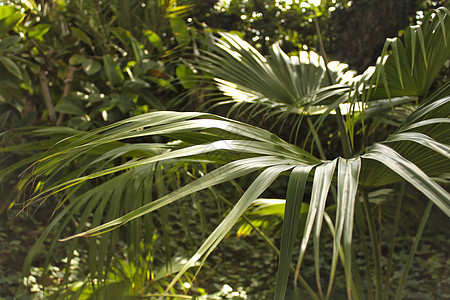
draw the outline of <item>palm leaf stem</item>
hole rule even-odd
[[[355,262],[356,262],[356,256],[354,248],[352,250],[352,258],[351,256],[352,262],[352,273],[354,277],[353,281],[355,288],[351,291],[355,293],[359,300],[360,299],[364,299],[365,297],[363,290],[362,281],[359,268]],[[356,209],[356,204],[355,207]]]
[[[45,70],[42,67],[39,73],[39,78],[43,96],[44,100],[44,102],[46,106],[50,120],[53,126],[56,122],[56,114],[53,106],[50,92],[48,86],[48,80],[45,74]]]
[[[383,230],[382,217],[382,212],[381,205],[377,204],[378,216],[378,244],[380,257],[381,257],[382,241]]]
[[[341,111],[338,105],[335,109],[338,127],[340,134],[341,143],[343,148],[344,156],[347,160],[348,159],[352,156],[352,148],[350,142],[349,137],[346,130],[345,125]]]
[[[402,299],[402,296],[406,282],[407,277],[412,265],[414,256],[415,254],[425,226],[433,206],[433,202],[429,201],[425,210],[422,217],[419,227],[412,246],[400,279],[399,285],[398,285],[396,293],[396,299]]]
[[[369,252],[367,246],[365,237],[366,235],[366,227],[364,221],[363,208],[360,201],[355,201],[355,217],[357,225],[359,235],[361,238],[361,242],[364,260],[365,264],[366,282],[367,291],[366,294],[368,300],[373,300],[373,289],[371,277],[371,269],[369,259]]]
[[[336,114],[336,118],[341,141],[345,158],[348,159],[352,156],[352,149],[349,137],[346,130],[345,125],[341,111],[339,106],[335,107]],[[319,42],[320,51],[325,63],[325,70],[331,84],[335,84],[334,80],[328,67],[328,61],[320,30],[317,18],[317,14],[314,10],[314,21]]]
[[[315,143],[319,152],[320,157],[322,160],[326,160],[326,155],[325,157],[324,151],[319,138],[316,130],[310,118],[306,118],[311,131],[313,136],[313,144]]]
[[[403,182],[401,188],[400,192],[400,196],[396,204],[396,207],[394,220],[394,224],[391,235],[391,239],[389,245],[389,252],[388,257],[387,268],[385,276],[385,280],[384,299],[388,299],[389,295],[389,291],[390,281],[392,270],[392,265],[394,252],[395,242],[396,235],[398,231],[400,218],[400,214],[406,186],[405,182]]]
[[[332,263],[331,272],[327,292],[324,300],[328,300],[330,298],[333,284],[334,283],[336,267],[334,266],[337,264]],[[334,241],[335,240],[336,242],[336,231],[332,221],[330,217],[326,212],[324,215],[324,219],[329,228]],[[343,265],[345,260],[344,255],[344,251],[340,243],[338,241],[337,244],[338,248],[337,246],[338,255],[341,260]]]
[[[372,252],[375,265],[375,273],[376,277],[375,284],[376,289],[375,292],[375,299],[380,299],[381,295],[382,286],[382,278],[380,262],[380,256],[378,242],[376,234],[376,231],[374,219],[369,207],[369,199],[367,190],[362,190],[363,203],[365,214],[370,236],[372,248]]]

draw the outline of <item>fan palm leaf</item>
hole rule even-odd
[[[377,90],[372,97],[376,99],[389,97],[412,96],[426,97],[432,84],[435,80],[444,65],[450,58],[450,12],[446,6],[434,10],[430,10],[424,18],[421,25],[409,26],[405,31],[403,41],[398,38],[387,39],[381,55],[378,60],[377,65],[378,68],[376,74],[372,79],[376,79]]]
[[[297,108],[293,112],[302,113],[302,109],[315,98],[311,95],[321,88],[332,85],[326,75],[326,68],[323,58],[314,52],[301,51],[298,56],[289,56],[283,52],[278,44],[274,44],[270,50],[270,54],[268,58],[263,57],[256,49],[236,35],[221,32],[221,38],[213,38],[213,45],[214,53],[208,52],[200,64],[201,68],[214,76],[220,90],[233,99],[232,101],[238,105],[245,104],[259,104],[271,106],[277,110],[293,109],[292,104]],[[329,66],[332,70],[333,78],[336,82],[342,84],[348,92],[348,84],[354,75],[352,71],[345,72],[348,66],[337,62],[332,62]],[[227,100],[221,103],[228,103]]]

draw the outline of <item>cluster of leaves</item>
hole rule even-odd
[[[196,5],[201,10],[195,19],[201,22],[205,22],[210,26],[214,28],[230,30],[240,33],[245,40],[249,41],[253,45],[264,55],[267,53],[271,45],[282,40],[284,50],[290,51],[297,51],[303,47],[316,47],[317,43],[317,34],[313,22],[314,14],[324,20],[329,18],[332,11],[339,9],[343,9],[347,8],[352,4],[345,0],[333,1],[325,1],[320,5],[315,1],[289,2],[268,0],[270,1],[251,1],[234,0],[230,1],[200,1]],[[324,21],[322,25],[326,25]]]
[[[154,109],[167,109],[171,104],[160,99],[173,99],[183,88],[173,84],[174,79],[185,75],[190,70],[181,59],[191,41],[191,34],[181,16],[189,10],[189,6],[175,6],[174,1],[149,1],[140,5],[125,5],[120,2],[84,1],[56,2],[38,6],[32,1],[27,1],[27,5],[10,3],[1,7],[1,16],[4,24],[1,29],[2,40],[0,45],[2,69],[2,130],[48,121],[54,125],[66,124],[73,128],[86,130]],[[28,115],[28,123],[22,119]],[[109,23],[105,21],[114,16]]]
[[[77,130],[86,130],[99,127],[124,118],[157,109],[167,109],[175,106],[176,98],[193,82],[186,82],[185,77],[193,72],[183,57],[192,51],[188,45],[195,44],[195,30],[189,30],[183,18],[190,6],[176,6],[174,1],[148,1],[147,5],[138,2],[124,5],[120,2],[88,1],[52,2],[38,5],[33,1],[9,1],[0,7],[0,74],[2,83],[0,87],[0,130],[2,134],[2,147],[23,143],[23,135],[27,141],[38,141],[20,149],[28,152],[20,154],[32,155],[34,150],[50,148],[56,140],[45,142],[39,135],[33,135],[31,129],[8,131],[13,129],[39,125],[54,125],[67,127],[53,134],[59,138],[73,134]],[[32,161],[15,152],[10,152],[5,147],[1,166],[11,171],[19,170]],[[2,184],[3,195],[10,194],[11,188]],[[8,201],[14,196],[10,195],[4,201]],[[109,23],[105,21],[114,16]]]
[[[203,22],[214,28],[236,32],[264,55],[269,54],[271,44],[280,43],[285,52],[290,54],[302,50],[318,50],[318,36],[313,19],[317,17],[328,54],[333,58],[349,64],[355,69],[362,73],[369,65],[374,64],[385,38],[389,36],[397,36],[398,32],[409,24],[421,19],[422,15],[416,15],[417,10],[421,13],[431,8],[436,8],[443,5],[445,1],[421,1],[399,0],[394,2],[389,0],[359,1],[338,0],[306,1],[277,1],[273,0],[257,1],[244,1],[240,0],[224,1],[205,0],[196,2],[193,21]]]

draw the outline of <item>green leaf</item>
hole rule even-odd
[[[348,298],[351,298],[352,292],[352,255],[351,251],[355,202],[357,199],[358,184],[361,167],[361,160],[359,156],[352,159],[347,159],[339,158],[338,169],[338,180],[337,184],[338,192],[337,199],[336,222],[336,231],[333,250],[332,273],[335,271],[338,253],[338,249],[340,244],[340,239],[343,231],[344,256],[345,260],[344,269],[346,278]],[[332,274],[330,277],[330,282],[328,294],[331,294],[331,286],[334,279]]]
[[[28,38],[37,39],[35,40],[43,41],[43,36],[49,31],[50,27],[50,25],[48,24],[38,24],[38,25],[31,27],[27,32]]]
[[[72,210],[74,206],[82,204],[79,202],[73,201],[58,213],[56,217],[52,219],[50,223],[46,226],[39,236],[39,237],[33,246],[28,252],[23,264],[23,269],[22,269],[24,273],[28,273],[31,266],[33,258],[41,251],[41,248],[44,241],[54,228],[58,226],[61,228],[64,223],[64,220],[68,221],[69,218],[65,215],[72,216],[76,211]],[[86,197],[84,201],[88,201],[90,199]]]
[[[134,37],[130,35],[129,37],[133,50],[137,63],[139,63],[142,61],[144,54],[141,48],[141,46],[138,42]]]
[[[299,217],[305,191],[306,182],[313,165],[308,166],[298,166],[294,168],[290,176],[287,191],[283,225],[281,240],[281,244],[280,253],[274,299],[284,300],[291,263],[294,244],[297,236]]]
[[[300,124],[303,115],[319,112],[325,117],[334,109],[330,107],[338,105],[337,99],[342,96],[340,102],[348,99],[347,93],[350,87],[346,82],[353,77],[351,72],[345,72],[347,67],[343,64],[334,64],[332,75],[340,85],[330,86],[327,78],[325,64],[323,58],[314,52],[301,51],[298,56],[289,56],[277,45],[273,45],[270,50],[270,56],[265,57],[246,41],[233,34],[225,33],[220,33],[221,38],[213,38],[213,46],[214,52],[207,52],[206,56],[200,63],[200,67],[213,75],[220,90],[225,94],[226,98],[221,95],[216,98],[219,104],[234,103],[230,113],[238,109],[249,110],[253,114],[248,117],[258,114],[266,115],[272,118],[275,116],[282,121],[286,115],[293,113],[301,116],[296,123]],[[298,134],[298,129],[294,125],[293,135]],[[316,94],[324,87],[320,97]]]
[[[5,5],[3,6],[4,5],[0,6],[0,20],[4,19],[11,16],[12,15],[17,12],[17,10],[14,6],[10,5],[10,6]]]
[[[154,32],[150,30],[144,30],[144,34],[147,38],[150,43],[160,52],[163,52],[163,44],[161,38]]]
[[[129,39],[131,43],[133,51],[136,61],[133,69],[136,75],[140,75],[142,72],[142,61],[144,56],[144,52],[142,51],[141,46],[137,40],[130,34],[129,35]]]
[[[186,262],[188,261],[187,258],[175,257],[170,263],[162,267],[158,270],[156,271],[154,276],[154,280],[158,280],[168,276],[167,275],[173,274],[180,271],[183,267]],[[192,267],[201,265],[199,264],[201,263],[196,263],[192,265]]]
[[[12,28],[18,24],[24,19],[25,15],[18,11],[17,10],[16,8],[12,6],[8,6],[4,5],[5,6],[0,6],[0,35],[11,30]]]
[[[5,56],[0,56],[0,61],[7,70],[13,75],[19,79],[22,79],[22,73],[20,69],[12,60]]]
[[[392,48],[394,54],[394,58],[397,69],[398,77],[402,88],[404,89],[404,86],[402,76],[402,72],[400,64],[399,44],[399,42],[397,38],[393,38],[395,39],[388,39]]]
[[[313,186],[311,194],[311,199],[310,210],[308,215],[313,217],[315,229],[313,236],[314,262],[316,273],[316,283],[320,294],[322,295],[322,290],[320,280],[320,258],[319,254],[320,246],[320,235],[324,218],[325,206],[332,179],[338,159],[324,163],[316,168],[314,176]],[[306,244],[304,244],[304,240],[302,240],[302,249],[306,249]],[[314,212],[311,210],[317,210]]]
[[[92,42],[90,38],[85,32],[80,29],[76,27],[70,27],[70,30],[75,37],[86,44],[92,47]]]
[[[379,99],[403,96],[413,96],[426,97],[433,83],[450,57],[450,43],[446,42],[450,35],[450,21],[448,9],[442,7],[436,10],[430,10],[425,16],[420,25],[411,26],[405,30],[405,35],[403,41],[399,39],[387,39],[377,63],[376,77],[373,78],[376,87],[375,92],[371,95],[371,99]],[[382,84],[379,84],[380,74],[382,77]],[[370,88],[362,93],[370,92],[373,89]],[[392,51],[388,52],[389,46]],[[416,47],[418,43],[421,47]]]
[[[445,144],[440,143],[431,138],[424,134],[416,132],[401,132],[391,135],[385,142],[408,141],[418,143],[424,146],[433,150],[437,153],[441,154],[450,160],[450,146]],[[448,121],[447,119],[443,119],[443,121]],[[427,121],[434,120],[432,119]]]
[[[362,157],[366,159],[377,160],[388,167],[414,186],[414,187],[420,191],[438,206],[446,215],[450,217],[450,194],[434,181],[430,178],[419,168],[411,162],[402,157],[395,151],[389,147],[381,144],[375,144],[368,153],[364,154]]]
[[[319,238],[322,225],[324,212],[325,208],[325,204],[336,164],[337,160],[337,159],[324,163],[316,167],[314,176],[312,193],[311,194],[311,201],[303,236],[301,243],[299,255],[296,270],[296,276],[298,275],[303,261],[309,239],[314,226],[315,226],[314,237],[314,256],[316,275],[316,280],[320,294],[322,294],[321,286],[319,280],[320,279],[319,262],[318,255],[319,257]]]
[[[63,98],[62,98],[60,102],[55,106],[55,111],[71,115],[84,115],[84,105],[83,101],[79,98],[74,96],[68,96]]]
[[[101,65],[97,60],[91,59],[85,59],[82,64],[83,71],[89,76],[94,74],[101,70]]]
[[[444,23],[444,18],[446,17],[445,13],[447,12],[449,12],[444,10],[446,8],[442,7],[435,10],[437,17],[438,15],[439,20],[439,24],[442,30],[443,37],[445,42],[445,45],[447,45],[447,41],[446,36],[447,36],[446,31],[446,27]],[[445,11],[443,13],[442,9],[443,10]]]
[[[117,37],[124,46],[128,47],[129,45],[129,32],[123,28],[121,27],[115,27],[111,28],[112,33]]]
[[[166,292],[178,281],[185,272],[203,256],[203,260],[205,260],[209,254],[213,251],[228,232],[236,223],[241,216],[251,204],[254,200],[258,198],[261,193],[265,191],[276,178],[283,172],[292,168],[293,166],[279,165],[270,167],[263,171],[252,183],[225,218],[215,229],[188,262],[185,264],[183,268],[171,282],[166,289]]]
[[[194,77],[195,73],[194,72],[189,66],[183,65],[179,65],[176,69],[176,74],[184,88],[189,89],[194,87],[196,83],[196,78]]]
[[[166,195],[159,199],[142,206],[135,210],[121,217],[81,233],[72,236],[64,240],[72,239],[76,237],[97,235],[122,225],[171,203],[191,194],[204,189],[251,173],[259,169],[282,163],[284,161],[274,157],[265,157],[267,158],[245,159],[235,161],[217,169],[167,195]],[[158,157],[157,157],[151,161],[160,161]],[[70,184],[74,182],[67,182]],[[87,180],[85,178],[81,180]]]
[[[188,28],[185,22],[181,17],[177,16],[173,16],[170,18],[170,22],[172,30],[172,31],[179,45],[183,45],[184,46],[189,44],[190,42],[190,37]]]
[[[106,74],[108,79],[114,87],[120,84],[124,81],[124,76],[118,65],[114,62],[111,56],[111,55],[108,54],[103,56],[103,60]]]
[[[69,59],[69,64],[72,65],[78,65],[82,63],[86,60],[86,57],[84,55],[76,53],[77,54],[72,55]]]
[[[79,116],[75,117],[74,117],[69,120],[68,125],[73,128],[75,128],[79,130],[88,130],[91,126],[92,125],[90,121],[88,121],[85,117]]]
[[[17,35],[13,35],[5,38],[0,41],[0,51],[3,52],[9,52],[10,50],[14,50],[17,46],[16,47],[17,42],[19,42],[21,38]]]

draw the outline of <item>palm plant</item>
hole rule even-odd
[[[207,56],[201,67],[210,72],[232,97],[233,104],[243,102],[264,111],[277,114],[294,113],[299,119],[321,109],[322,113],[316,123],[309,122],[312,137],[317,141],[317,128],[335,110],[345,156],[328,159],[324,154],[318,159],[308,151],[281,139],[271,132],[237,121],[207,113],[158,111],[137,116],[88,132],[82,132],[57,144],[31,168],[29,174],[23,177],[20,187],[23,191],[37,182],[27,204],[58,196],[60,200],[56,206],[60,211],[41,237],[40,243],[52,228],[59,227],[59,233],[71,217],[80,214],[79,226],[73,235],[65,239],[75,245],[79,237],[98,236],[102,241],[97,247],[95,238],[90,239],[90,249],[97,250],[92,259],[98,259],[99,264],[92,263],[92,269],[107,266],[116,236],[113,230],[127,223],[129,243],[136,245],[146,237],[146,227],[153,212],[192,194],[253,173],[254,179],[234,206],[167,287],[166,292],[172,288],[183,273],[200,261],[204,261],[250,206],[278,177],[288,180],[275,299],[284,299],[290,270],[294,271],[294,277],[313,299],[330,298],[338,261],[342,262],[345,273],[348,298],[368,298],[383,299],[391,298],[390,277],[397,219],[391,239],[387,276],[383,279],[380,262],[380,247],[368,192],[380,187],[400,182],[408,182],[430,200],[423,214],[395,295],[401,297],[416,248],[433,204],[450,217],[450,196],[444,187],[448,182],[449,156],[448,116],[450,107],[450,84],[446,83],[429,96],[430,86],[450,56],[449,46],[450,18],[448,8],[442,7],[428,13],[420,26],[411,26],[405,32],[404,40],[388,40],[375,69],[358,78],[338,80],[339,84],[331,84],[343,74],[337,71],[326,78],[327,66],[319,57],[306,61],[292,59],[275,46],[270,61],[235,37],[226,34],[214,43],[221,49],[217,54]],[[370,144],[362,143],[361,149],[355,150],[355,126],[360,126],[363,142],[370,131],[366,129],[374,115],[390,113],[400,125],[386,140]],[[320,270],[320,238],[324,220],[334,238],[329,287],[322,289]],[[204,166],[199,178],[167,193],[161,185],[186,163]],[[355,228],[361,237],[369,233],[374,270],[370,268],[368,250],[364,242],[367,284],[365,288],[355,261],[356,246],[351,243]],[[301,275],[300,271],[311,235],[313,242],[317,292]],[[311,194],[296,267],[291,264],[298,228],[300,210],[309,185]],[[331,216],[324,210],[333,197],[336,205],[336,216]],[[344,120],[339,112],[343,103],[351,107]],[[409,111],[404,110],[405,100],[413,108]],[[396,202],[398,212],[402,209],[402,199]],[[70,168],[74,163],[83,167],[75,171]],[[304,79],[305,74],[313,74],[315,80]],[[28,257],[28,264],[38,247]],[[404,115],[394,114],[401,109]],[[375,288],[370,282],[373,275]]]

